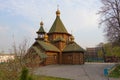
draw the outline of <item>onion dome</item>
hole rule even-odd
[[[56,14],[56,16],[60,16],[60,11],[61,10],[57,9]]]
[[[47,33],[45,33],[44,38],[45,41],[48,41],[48,37]]]
[[[43,33],[45,33],[45,31],[43,27],[44,24],[42,20],[40,23],[40,28],[37,32],[38,34]]]
[[[44,24],[42,20],[40,23],[40,26],[43,26]]]

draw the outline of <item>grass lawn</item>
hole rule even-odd
[[[33,80],[72,80],[70,79],[60,78],[56,77],[44,76],[40,75],[42,76],[34,75],[33,78]]]
[[[120,65],[117,65],[115,69],[109,74],[109,77],[120,78]]]

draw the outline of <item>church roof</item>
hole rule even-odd
[[[84,52],[84,49],[80,47],[77,43],[73,42],[71,43],[69,43],[63,50],[63,52]]]
[[[59,11],[56,11],[56,15],[57,15],[55,20],[49,32],[50,33],[67,33],[68,35],[68,33],[64,25],[61,20],[59,15],[61,14],[57,12]]]
[[[65,42],[65,39],[61,37],[56,38],[58,39],[53,40],[53,42],[56,42],[61,41]]]
[[[35,46],[30,47],[35,50],[33,51],[37,51],[35,52],[42,58],[46,58],[48,56],[46,54],[41,51],[39,50],[41,49],[39,49]]]
[[[37,40],[36,42],[46,51],[50,51],[59,52],[61,51],[55,46],[48,42],[42,41]]]
[[[41,26],[39,30],[38,29],[37,33],[45,33],[45,31],[43,27]]]
[[[43,27],[43,22],[41,20],[40,25],[40,29],[36,32],[39,33],[45,33],[45,31]]]

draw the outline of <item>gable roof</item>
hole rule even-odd
[[[77,43],[73,42],[71,43],[69,43],[63,50],[63,52],[84,52],[84,49],[80,47]]]
[[[34,43],[38,43],[45,51],[49,51],[60,52],[60,50],[55,46],[48,42],[38,40]]]
[[[39,50],[36,46],[33,46],[30,48],[34,49],[35,52],[42,58],[46,58],[48,56],[46,54],[41,51],[40,52],[40,48]]]
[[[56,16],[56,18],[49,32],[50,33],[67,33],[68,34],[67,30],[66,29],[59,16]]]

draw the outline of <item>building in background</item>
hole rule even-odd
[[[88,61],[96,60],[98,58],[97,49],[98,48],[86,48],[86,54],[85,55]]]
[[[13,54],[0,54],[0,63],[9,62],[10,60],[14,60],[15,59],[15,55]]]
[[[91,62],[103,62],[104,61],[104,57],[102,56],[103,57],[99,56],[99,53],[98,53],[101,49],[101,47],[89,47],[91,48],[86,48],[85,59],[86,61]],[[103,56],[103,53],[102,54]]]

